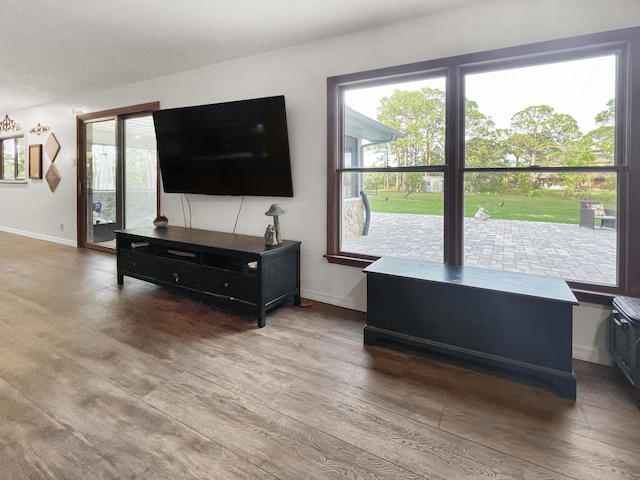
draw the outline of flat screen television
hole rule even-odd
[[[271,97],[161,110],[153,112],[159,162],[164,191],[168,193],[186,193],[216,195],[240,195],[292,197],[293,193],[285,102],[284,96]]]

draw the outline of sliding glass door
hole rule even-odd
[[[90,244],[109,242],[115,240],[114,229],[122,225],[118,214],[117,175],[116,137],[115,133],[116,121],[112,119],[85,124],[87,173],[86,184],[87,225],[86,234],[86,242]]]
[[[115,229],[150,226],[158,211],[158,186],[156,145],[151,110],[142,111],[106,112],[79,117],[79,184],[81,188],[78,207],[79,219],[78,233],[79,245],[101,249],[115,249]]]

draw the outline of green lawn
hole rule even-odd
[[[473,217],[478,210],[478,206],[483,206],[486,212],[494,219],[520,220],[546,222],[579,224],[580,199],[564,197],[558,192],[549,192],[549,194],[517,195],[500,195],[482,193],[465,195],[464,202],[465,217]],[[372,191],[369,195],[372,212],[404,214],[419,214],[442,215],[443,211],[443,193],[413,193],[405,198],[405,192],[387,191],[378,191],[376,196]],[[592,200],[603,203],[606,208],[615,208],[615,192],[594,192],[592,194]],[[504,206],[499,206],[502,201]]]

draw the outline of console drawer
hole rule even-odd
[[[213,268],[204,268],[202,272],[202,289],[206,292],[244,300],[253,303],[257,303],[259,299],[258,291],[260,286],[259,281],[259,277],[250,274],[246,274]]]
[[[154,277],[155,271],[156,258],[155,256],[128,250],[120,250],[118,253],[118,257],[119,267],[123,273],[153,278]]]
[[[158,281],[178,286],[188,287],[194,289],[200,289],[201,267],[196,264],[158,257],[156,257],[156,278]]]

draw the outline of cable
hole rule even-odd
[[[185,199],[188,205],[188,213],[189,213],[188,217],[189,219],[188,224],[188,228],[191,228],[192,224],[192,221],[191,206],[188,198],[186,194],[182,194],[180,195],[182,211],[183,215],[183,219],[185,227],[187,227],[187,215],[186,215],[184,203]]]
[[[187,221],[185,212],[184,201],[184,194],[180,195],[181,205],[183,216],[183,222],[185,227],[187,227]]]
[[[244,196],[241,196],[241,200],[240,204],[236,218],[233,230],[233,232],[231,233],[235,234],[238,221],[242,208]]]
[[[185,193],[185,197],[188,207],[188,212],[189,224],[189,228],[192,228],[192,211],[190,201],[187,195]]]

